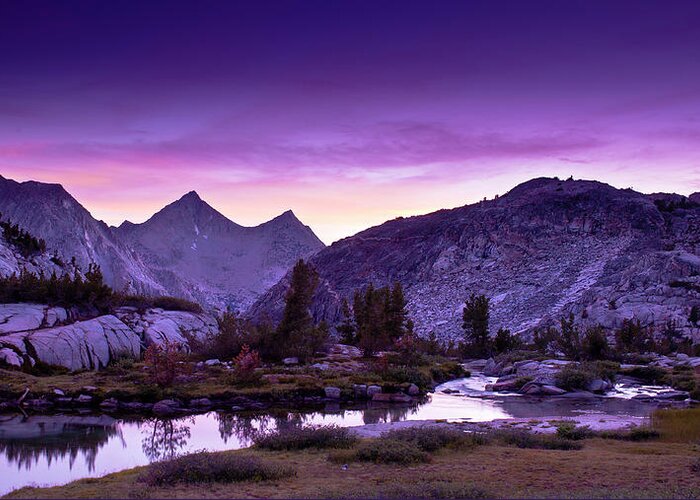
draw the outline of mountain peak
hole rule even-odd
[[[201,202],[203,201],[196,191],[192,190],[191,190],[180,198],[178,201],[185,202]]]

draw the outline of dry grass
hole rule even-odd
[[[652,415],[652,426],[655,430],[659,431],[663,440],[673,442],[700,442],[700,407],[685,409],[665,409],[655,411]]]
[[[113,474],[101,479],[81,480],[62,487],[38,489],[27,488],[11,493],[8,498],[147,498],[322,498],[332,496],[357,497],[370,490],[391,493],[399,483],[403,491],[432,491],[434,498],[458,491],[488,492],[488,496],[506,498],[538,498],[545,497],[568,498],[603,497],[691,498],[700,495],[700,477],[690,470],[697,459],[697,451],[688,444],[655,441],[634,442],[591,439],[582,450],[572,451],[525,449],[495,445],[480,446],[466,451],[447,449],[435,453],[430,463],[404,466],[366,463],[351,463],[347,470],[328,460],[326,452],[314,450],[286,452],[243,451],[297,470],[297,477],[270,481],[231,484],[215,483],[205,487],[194,485],[175,485],[164,487],[146,487],[137,480],[143,468]]]

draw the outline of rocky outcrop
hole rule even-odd
[[[340,321],[340,302],[368,284],[383,286],[398,281],[403,285],[411,318],[419,335],[434,332],[445,339],[461,336],[461,310],[469,292],[482,293],[491,298],[491,324],[493,333],[501,327],[526,335],[537,327],[556,323],[560,317],[572,313],[580,324],[599,323],[610,330],[619,326],[625,318],[637,318],[644,324],[662,328],[671,320],[685,335],[697,335],[699,330],[687,320],[692,306],[700,303],[700,206],[689,202],[672,210],[657,203],[659,195],[646,195],[628,189],[620,190],[598,182],[539,178],[522,184],[497,199],[417,217],[398,218],[330,245],[309,260],[322,278],[313,305],[314,318],[336,324]],[[288,282],[287,276],[252,306],[250,313],[253,318],[280,318]]]
[[[49,327],[66,322],[68,318],[68,313],[65,308],[57,307],[53,307],[37,304],[0,304],[0,335],[16,332],[20,332],[39,329],[45,327]]]
[[[151,309],[141,313],[132,308],[122,308],[113,315],[106,315],[87,320],[60,325],[68,319],[65,309],[31,304],[0,304],[0,318],[7,318],[0,331],[0,363],[14,367],[41,362],[48,365],[61,366],[73,371],[102,369],[115,359],[124,358],[139,359],[144,348],[151,344],[179,343],[186,349],[191,338],[205,342],[218,332],[218,326],[215,318],[209,315],[177,311],[165,311],[161,309]]]
[[[136,333],[142,337],[145,345],[155,344],[162,345],[167,342],[172,343],[176,342],[187,347],[191,338],[203,344],[218,333],[218,323],[213,316],[206,314],[197,314],[179,311],[166,311],[162,309],[151,309],[141,314],[134,308],[124,307],[117,310],[116,315],[123,321]]]

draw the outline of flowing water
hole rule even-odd
[[[146,418],[115,418],[105,415],[30,415],[10,414],[0,415],[0,495],[26,485],[56,485],[87,477],[94,477],[186,453],[204,449],[214,451],[247,447],[257,433],[290,426],[335,424],[346,427],[373,423],[409,420],[488,421],[510,417],[533,418],[548,416],[570,416],[583,413],[647,416],[654,410],[655,405],[630,399],[634,394],[655,392],[661,388],[620,389],[610,397],[579,400],[560,398],[536,398],[484,391],[485,385],[495,380],[478,374],[470,378],[452,381],[442,385],[421,404],[407,407],[371,403],[349,409],[341,409],[337,405],[329,405],[322,411],[302,412],[270,411],[257,415],[215,412],[172,419]]]

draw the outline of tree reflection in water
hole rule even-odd
[[[29,470],[42,459],[46,459],[49,466],[54,462],[67,458],[70,469],[72,469],[78,456],[82,454],[89,472],[94,471],[96,458],[99,450],[114,436],[119,435],[120,431],[114,420],[109,417],[45,416],[28,416],[13,415],[0,417],[0,453],[6,456],[9,463],[17,463],[18,470],[22,469]]]
[[[152,462],[173,458],[178,455],[178,452],[185,447],[188,441],[191,436],[190,425],[194,424],[194,417],[184,417],[186,418],[170,419],[152,418],[144,421],[144,427],[142,430],[142,449],[147,458]]]

